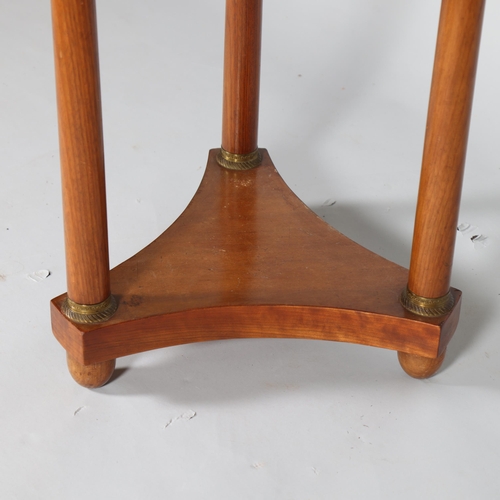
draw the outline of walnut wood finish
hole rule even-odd
[[[67,364],[70,374],[77,383],[88,388],[97,388],[106,384],[110,379],[113,374],[115,367],[115,359],[94,364],[83,365],[76,361],[68,353],[67,358]]]
[[[223,119],[222,146],[227,152],[239,154],[248,154],[257,149],[260,67],[262,8],[262,0],[226,0],[226,17],[224,63]]]
[[[430,358],[402,352],[398,352],[398,359],[403,370],[409,375],[414,378],[420,379],[429,378],[437,372],[441,366],[444,360],[446,351],[444,351],[436,358]]]
[[[443,0],[442,5],[428,116],[410,267],[408,288],[418,296],[433,298],[444,296],[449,290],[467,142],[484,6],[484,0]]]
[[[93,0],[52,0],[55,61],[57,93],[65,236],[68,296],[75,302],[81,304],[94,304],[102,302],[110,295],[103,143],[95,4]]]
[[[359,246],[331,227],[307,208],[282,181],[265,150],[262,165],[252,170],[237,173],[220,167],[215,160],[217,150],[210,152],[206,173],[194,198],[182,215],[164,234],[140,252],[111,271],[112,292],[120,300],[118,312],[106,323],[95,325],[78,325],[72,323],[59,311],[65,295],[53,299],[51,308],[54,334],[73,359],[84,366],[151,349],[202,341],[235,338],[301,338],[359,343],[435,358],[443,353],[457,325],[460,305],[460,291],[452,290],[456,300],[455,308],[445,317],[424,320],[406,311],[399,303],[399,295],[407,281],[407,270]]]

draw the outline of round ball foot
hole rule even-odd
[[[70,374],[77,383],[86,388],[97,388],[106,384],[109,380],[114,372],[116,360],[115,359],[94,364],[86,365],[80,364],[68,355],[67,356],[67,363]]]
[[[428,378],[435,374],[441,366],[444,360],[446,351],[444,351],[438,358],[429,358],[417,355],[404,353],[398,351],[398,359],[404,371],[413,378],[422,379]]]

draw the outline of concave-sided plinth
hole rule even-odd
[[[111,271],[111,291],[118,301],[118,311],[109,321],[98,324],[74,324],[62,314],[61,307],[66,295],[55,298],[51,305],[53,332],[75,363],[83,365],[97,364],[142,351],[192,342],[236,338],[299,338],[350,342],[386,348],[426,358],[438,358],[443,354],[458,322],[461,292],[451,289],[456,305],[447,315],[439,318],[422,318],[407,311],[401,306],[399,298],[408,281],[408,271],[356,244],[328,225],[297,198],[280,177],[264,149],[262,165],[252,170],[235,172],[220,167],[216,161],[217,150],[211,150],[206,173],[196,194],[186,210],[168,230],[143,250]]]

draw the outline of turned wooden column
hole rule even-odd
[[[59,127],[60,156],[63,198],[68,298],[78,304],[93,305],[105,301],[110,295],[108,246],[103,143],[95,5],[94,0],[52,0],[55,62]]]
[[[63,198],[67,280],[67,297],[62,308],[63,313],[75,323],[96,323],[108,320],[116,312],[117,304],[110,292],[109,265],[103,143],[95,0],[52,0],[53,30],[59,128],[60,156]],[[74,358],[72,353],[67,351],[67,360],[70,373],[77,382],[87,387],[99,387],[109,380],[115,368],[115,359],[95,364],[86,364]]]
[[[453,257],[465,159],[484,6],[484,0],[443,0],[441,11],[428,115],[422,166],[408,284],[409,293],[421,298],[437,299],[445,297],[449,292]],[[451,303],[444,298],[432,315],[442,314]],[[424,300],[423,309],[427,307]]]
[[[226,10],[224,66],[223,113],[222,148],[223,159],[218,162],[229,168],[242,169],[250,168],[257,165],[260,160],[257,151],[260,71],[261,38],[262,24],[262,0],[226,0]],[[237,163],[241,166],[232,166]]]

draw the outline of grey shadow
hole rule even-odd
[[[126,372],[130,370],[130,368],[128,367],[122,367],[120,368],[116,368],[113,373],[110,379],[107,383],[106,385],[111,383],[117,380],[123,376]]]
[[[152,394],[172,403],[189,406],[196,411],[196,405],[216,405],[241,401],[270,398],[278,405],[280,397],[303,389],[312,390],[344,391],[351,386],[362,387],[404,383],[408,377],[399,366],[395,352],[363,346],[324,341],[278,339],[238,339],[234,340],[216,341],[167,348],[155,353],[156,362],[147,366],[133,367],[123,376],[119,384],[109,384],[100,390],[110,395]]]

